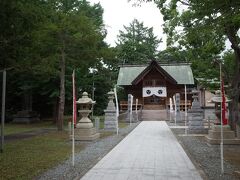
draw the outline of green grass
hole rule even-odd
[[[47,134],[40,135],[30,138],[22,140],[18,140],[10,142],[5,143],[4,149],[4,153],[0,154],[0,163],[1,175],[0,179],[20,179],[31,179],[39,175],[50,168],[53,167],[67,159],[71,153],[71,145],[67,131],[60,132],[55,131]],[[50,121],[43,121],[38,123],[30,124],[15,124],[11,123],[5,125],[5,135],[14,134],[23,132],[32,131],[44,128],[56,128],[56,125]],[[104,138],[113,134],[113,132],[101,132],[101,138]],[[100,128],[104,128],[104,117],[100,115]],[[129,125],[127,124],[129,123],[119,122],[119,128],[123,128]],[[76,151],[79,151],[85,147],[83,145],[76,144]],[[65,117],[64,128],[67,129],[67,126],[69,117]]]
[[[124,128],[128,126],[129,124],[130,123],[123,122],[119,122],[119,128]]]
[[[15,134],[20,133],[32,131],[40,129],[49,128],[57,129],[56,123],[55,125],[52,120],[53,119],[43,119],[45,120],[41,120],[40,122],[28,124],[24,124],[10,123],[6,123],[4,127],[4,134],[7,135]],[[67,130],[68,126],[68,122],[70,118],[71,120],[71,116],[65,116],[64,119],[64,129]]]
[[[4,153],[0,154],[0,160],[1,178],[8,180],[9,179],[31,179],[36,176],[42,173],[48,169],[55,166],[59,163],[67,159],[71,153],[71,143],[68,143],[69,139],[67,132],[54,132],[36,137],[28,139],[6,143],[4,149]],[[76,151],[79,151],[85,147],[82,145],[76,144]]]
[[[5,124],[4,130],[4,134],[7,135],[15,134],[20,133],[32,131],[45,128],[56,128],[56,125],[50,120],[52,119],[48,119],[48,120],[41,121],[37,123],[29,124],[21,124],[9,123]],[[72,118],[68,116],[66,116],[64,122],[64,129],[67,130],[68,128],[68,120]],[[100,119],[100,129],[103,129],[104,127],[104,116],[98,116]],[[124,128],[129,125],[128,124],[128,123],[123,122],[119,122],[119,128]],[[94,124],[94,121],[93,122]]]
[[[100,134],[100,138],[103,139],[109,136],[113,136],[111,135],[115,134],[115,132],[109,131],[105,132],[101,132]]]
[[[7,135],[20,133],[24,132],[33,131],[38,129],[47,128],[56,128],[56,125],[54,124],[50,121],[43,121],[42,123],[42,121],[38,123],[28,124],[17,124],[11,123],[5,124],[4,130],[4,134]]]
[[[96,116],[93,118],[98,117],[100,118],[100,127],[98,128],[103,129],[104,129],[104,116]],[[130,123],[120,122],[119,120],[119,128],[124,128],[128,126],[129,124]],[[94,124],[94,121],[93,122]]]

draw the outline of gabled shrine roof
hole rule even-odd
[[[194,84],[194,80],[192,70],[190,66],[190,64],[185,64],[160,64],[158,65],[169,74],[177,83],[178,84],[183,84],[190,85]],[[117,85],[121,86],[132,85],[132,82],[148,67],[151,63],[149,65],[143,66],[126,66],[120,67],[120,68],[118,76]]]

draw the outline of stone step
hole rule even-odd
[[[143,110],[142,113],[142,120],[145,121],[157,121],[166,120],[167,118],[167,114],[166,110]]]
[[[223,144],[226,145],[240,145],[240,139],[235,138],[233,139],[223,139]],[[207,135],[206,139],[208,143],[213,144],[220,144],[221,143],[221,139],[215,139],[209,138]]]
[[[220,139],[221,137],[221,131],[219,131],[209,130],[208,132],[208,136],[213,139]],[[227,130],[223,131],[223,135],[224,139],[234,139],[235,138],[235,134],[234,131],[225,131]]]
[[[221,140],[221,125],[213,125],[209,131],[208,132],[208,136],[206,136],[206,139],[208,143],[213,144],[220,144]],[[235,132],[231,130],[229,125],[223,125],[223,143],[226,144],[240,144],[240,139],[239,139],[235,137]]]
[[[166,109],[166,106],[164,105],[144,105],[143,109],[146,110],[162,110]]]

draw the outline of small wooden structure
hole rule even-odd
[[[154,60],[148,65],[124,65],[120,67],[118,78],[117,85],[124,87],[126,93],[134,96],[134,103],[137,98],[138,100],[138,108],[142,107],[144,109],[169,109],[170,105],[169,99],[173,97],[176,93],[180,93],[181,97],[180,104],[180,110],[185,110],[185,107],[190,110],[192,99],[191,95],[189,93],[194,85],[194,81],[192,71],[190,65],[186,63],[170,64],[161,64]],[[120,110],[127,110],[127,101],[120,101]],[[187,101],[185,105],[185,92],[187,92]],[[135,102],[132,107],[135,107]]]

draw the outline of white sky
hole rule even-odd
[[[153,27],[154,34],[163,40],[163,43],[161,43],[158,49],[162,50],[166,48],[166,35],[163,34],[163,30],[162,27],[163,21],[162,16],[159,10],[154,3],[145,3],[140,7],[134,7],[133,8],[132,3],[128,3],[128,0],[89,0],[91,4],[92,3],[96,3],[100,2],[104,10],[103,18],[108,32],[106,39],[106,42],[112,46],[115,46],[115,42],[117,41],[117,35],[119,34],[119,30],[123,30],[123,25],[128,26],[129,26],[130,22],[135,18],[141,22],[143,22],[145,26],[150,27],[148,28]]]

